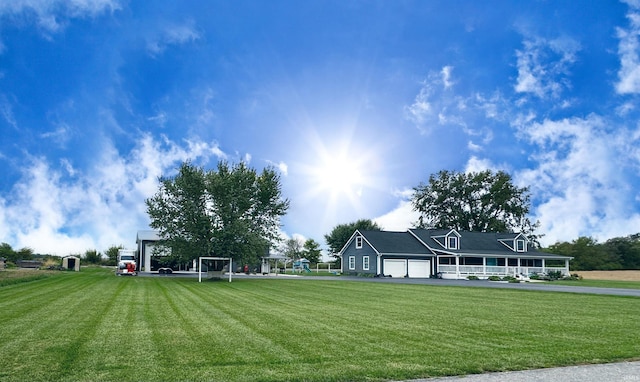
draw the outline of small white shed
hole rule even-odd
[[[80,271],[80,258],[73,256],[67,256],[63,258],[62,265],[63,269],[73,270],[76,271]]]

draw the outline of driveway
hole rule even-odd
[[[440,378],[436,378],[413,380],[410,382],[500,382],[504,381],[517,382],[541,382],[546,381],[581,382],[636,381],[640,381],[640,361],[634,362],[625,362],[605,364],[584,365],[543,369],[508,372],[491,373]]]

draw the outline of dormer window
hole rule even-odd
[[[525,252],[526,250],[526,245],[525,240],[519,239],[517,240],[516,241],[516,251],[519,252]]]
[[[447,237],[447,248],[450,249],[458,249],[458,247],[459,241],[457,236],[452,236],[454,235]]]
[[[363,245],[363,240],[362,236],[357,236],[355,239],[356,245],[355,243],[356,249],[361,249]]]

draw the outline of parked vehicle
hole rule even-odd
[[[116,275],[137,275],[136,254],[136,250],[119,249],[116,270]]]

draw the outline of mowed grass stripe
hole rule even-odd
[[[168,380],[298,380],[323,381],[397,379],[609,361],[640,358],[640,346],[634,338],[640,327],[637,317],[640,307],[640,299],[634,298],[525,291],[314,280],[268,279],[238,279],[230,283],[224,281],[199,283],[192,278],[171,278],[116,277],[111,273],[95,271],[61,275],[20,285],[20,295],[33,297],[25,301],[13,297],[15,285],[0,287],[0,301],[4,306],[25,305],[9,311],[0,310],[0,339],[0,380],[83,380],[87,381]]]

